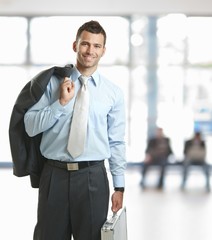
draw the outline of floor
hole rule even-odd
[[[181,172],[178,170],[170,170],[167,174],[165,183],[165,187],[162,191],[155,188],[158,172],[153,169],[147,176],[148,187],[144,190],[140,188],[139,183],[141,178],[138,167],[131,167],[126,172],[126,188],[124,205],[127,207],[128,237],[129,240],[212,240],[212,193],[205,190],[205,181],[204,177],[200,171],[195,170],[191,173],[185,190],[181,191],[180,187],[181,179]],[[12,175],[12,171],[10,168],[0,169],[0,185],[1,189],[0,206],[0,228],[1,226],[0,237],[1,240],[32,240],[32,236],[36,218],[37,198],[37,189],[31,189],[28,177],[18,178]]]

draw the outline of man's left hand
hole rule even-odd
[[[112,205],[111,210],[115,213],[122,208],[123,204],[123,195],[124,193],[120,191],[115,191],[112,195],[111,199],[112,201]]]

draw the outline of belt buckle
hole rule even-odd
[[[78,163],[67,163],[67,170],[70,171],[74,171],[79,170],[79,166]]]

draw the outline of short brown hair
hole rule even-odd
[[[100,25],[98,21],[95,21],[91,20],[91,21],[84,23],[78,30],[76,36],[76,42],[79,39],[82,32],[85,31],[96,34],[102,34],[104,38],[104,46],[106,43],[106,33],[102,26]]]

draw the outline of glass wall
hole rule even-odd
[[[63,65],[75,62],[75,54],[72,49],[72,45],[78,27],[86,21],[92,19],[100,21],[107,33],[106,55],[100,61],[100,71],[123,89],[125,95],[127,110],[127,145],[128,161],[138,162],[143,160],[144,153],[148,136],[148,127],[151,120],[149,114],[153,112],[155,124],[164,128],[165,134],[170,136],[176,158],[182,158],[182,149],[184,140],[192,135],[194,129],[202,129],[209,145],[212,128],[211,119],[212,97],[210,93],[212,81],[212,54],[211,35],[209,30],[212,25],[212,17],[192,17],[181,14],[171,14],[160,16],[142,16],[136,15],[126,17],[116,16],[66,16],[34,17],[0,17],[0,29],[1,33],[0,44],[0,76],[3,83],[2,89],[7,93],[1,95],[1,101],[2,117],[0,121],[0,130],[2,134],[0,140],[1,146],[4,146],[1,161],[11,161],[9,146],[8,129],[11,111],[18,94],[25,84],[38,72],[52,65]],[[152,99],[155,104],[149,105]]]
[[[212,56],[211,52],[212,48],[209,30],[212,19],[211,17],[193,17],[182,14],[169,14],[162,16],[140,16],[136,15],[131,17],[131,62],[130,71],[131,75],[130,80],[131,84],[130,99],[130,147],[132,159],[141,159],[141,155],[138,154],[139,147],[144,151],[146,145],[148,125],[151,125],[151,117],[153,117],[156,125],[164,128],[165,133],[170,137],[175,156],[177,160],[181,160],[183,156],[183,147],[184,141],[192,136],[195,130],[201,130],[206,140],[208,147],[208,161],[212,161],[210,156],[212,156],[210,151],[212,127],[212,104],[210,91],[212,78]],[[152,111],[152,116],[147,115]],[[154,75],[154,81],[151,80]],[[154,21],[156,26],[154,27]]]

